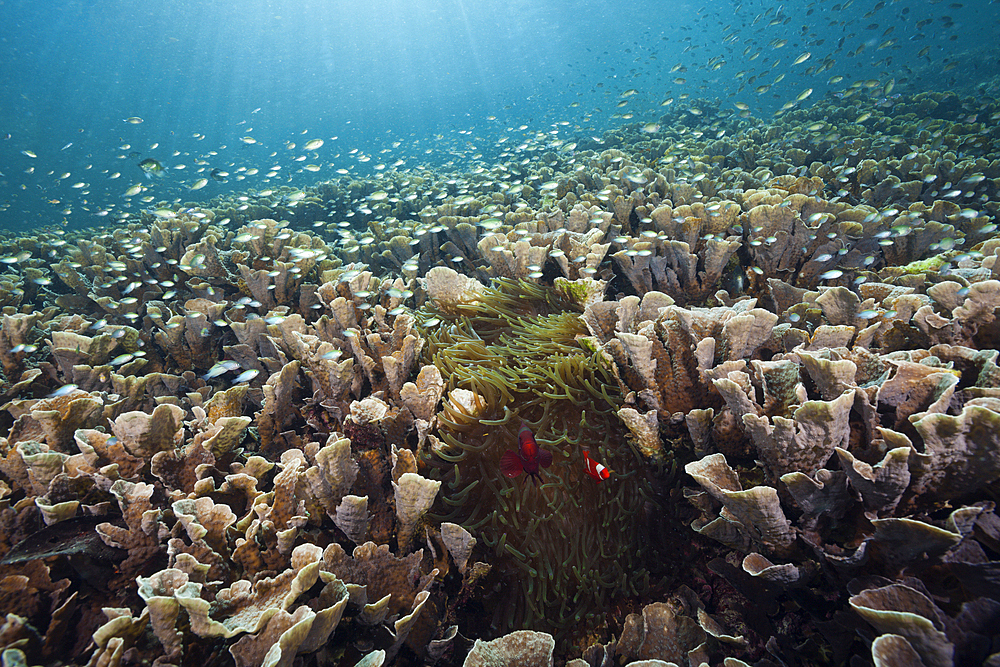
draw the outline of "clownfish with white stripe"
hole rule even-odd
[[[602,464],[590,458],[588,451],[584,450],[583,454],[584,458],[585,472],[598,483],[610,477],[610,470]]]

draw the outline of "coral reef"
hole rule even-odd
[[[252,204],[224,198],[198,206],[163,202],[99,233],[38,231],[0,241],[8,258],[0,287],[0,588],[3,664],[471,665],[838,664],[975,664],[997,660],[1000,449],[1000,240],[996,233],[1000,163],[994,134],[972,112],[996,119],[996,104],[937,92],[899,96],[892,109],[862,90],[854,100],[874,122],[856,122],[858,110],[832,96],[765,122],[716,109],[703,118],[668,109],[652,133],[631,122],[566,150],[546,150],[460,175],[420,168],[255,195]],[[513,478],[501,463],[525,428],[553,463]],[[589,460],[607,466],[607,479],[591,472]]]

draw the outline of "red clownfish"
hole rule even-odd
[[[539,478],[539,467],[546,468],[550,466],[553,460],[552,452],[539,448],[531,431],[526,424],[522,422],[518,435],[519,448],[517,452],[510,450],[506,451],[501,458],[500,465],[504,474],[509,477],[516,477],[523,472],[532,477],[537,485]]]
[[[610,477],[610,472],[608,468],[602,464],[594,460],[589,457],[589,452],[585,450],[583,453],[586,473],[598,483]]]

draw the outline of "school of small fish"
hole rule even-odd
[[[719,305],[787,288],[795,300],[809,289],[858,297],[851,327],[892,327],[897,313],[863,291],[876,271],[888,269],[904,290],[909,276],[962,280],[984,270],[982,245],[1000,230],[1000,86],[995,55],[973,33],[998,15],[996,6],[941,0],[815,0],[799,3],[744,0],[722,10],[689,6],[691,20],[669,25],[651,11],[648,28],[615,42],[580,42],[575,61],[539,67],[537,89],[515,103],[476,108],[427,134],[391,132],[361,141],[320,121],[279,137],[259,123],[273,102],[253,102],[224,137],[161,124],[158,108],[128,105],[104,119],[122,139],[113,145],[89,146],[87,132],[32,142],[13,132],[0,140],[0,222],[30,229],[0,234],[0,302],[7,315],[58,303],[69,327],[112,346],[89,382],[108,391],[140,376],[151,358],[181,379],[199,409],[222,391],[274,401],[282,369],[292,368],[304,393],[333,380],[387,384],[370,398],[396,408],[402,389],[388,389],[386,355],[372,353],[370,366],[351,361],[417,333],[449,328],[451,315],[427,305],[429,271],[454,268],[468,282],[510,276],[551,289],[564,275],[602,284],[596,301],[650,293],[696,309],[717,295]],[[649,471],[640,456],[631,470],[597,441],[572,452],[514,405],[501,433],[508,446],[479,471],[512,479],[499,504],[544,501],[560,475],[588,500],[603,498]],[[37,397],[57,402],[81,391],[86,382],[45,361],[46,343],[11,345],[4,361],[45,371]],[[319,431],[340,420],[364,435],[365,427],[341,418],[352,406],[305,402],[295,416]],[[818,338],[818,306],[810,301],[779,308],[782,325]],[[492,545],[498,557],[519,554],[525,575],[545,581],[538,557],[513,540]],[[608,337],[621,345],[621,358],[635,362],[647,341],[621,324]],[[686,302],[679,293],[715,271],[722,277]],[[695,259],[683,285],[667,276],[689,253]],[[280,345],[296,345],[310,363],[293,367]],[[755,206],[742,200],[748,191],[765,212],[760,225],[746,224]],[[601,572],[576,575],[588,593],[600,588]],[[623,391],[624,410],[655,398]],[[958,308],[972,293],[966,284],[947,294]],[[733,247],[715,268],[705,248]],[[627,611],[604,625],[619,635]],[[843,362],[827,348],[814,364]],[[788,230],[769,231],[765,224],[788,217]],[[335,331],[338,348],[314,334]],[[658,382],[665,363],[649,355]],[[590,231],[566,230],[571,216]],[[366,330],[357,322],[366,317],[383,328]],[[961,372],[941,369],[948,384]],[[677,428],[692,411],[674,413]],[[669,219],[653,221],[666,204]],[[233,481],[206,477],[199,485]]]
[[[565,64],[575,76],[565,86],[546,92],[542,86],[531,102],[549,106],[540,117],[520,118],[515,105],[504,105],[463,127],[453,126],[427,138],[365,146],[346,144],[334,133],[303,129],[304,141],[291,136],[279,142],[258,139],[250,122],[263,108],[255,108],[209,149],[203,146],[213,139],[199,132],[189,132],[190,147],[173,138],[174,149],[164,155],[151,113],[116,119],[126,138],[115,149],[112,161],[64,161],[71,150],[80,150],[80,140],[67,143],[55,138],[53,147],[21,145],[25,138],[9,132],[1,148],[12,148],[22,159],[11,158],[0,172],[20,185],[0,193],[0,213],[10,217],[33,208],[23,198],[34,192],[51,207],[53,218],[77,225],[134,218],[152,202],[175,208],[189,193],[202,190],[212,197],[244,198],[244,206],[280,185],[301,189],[318,179],[377,178],[393,171],[418,173],[430,167],[471,171],[548,150],[572,154],[583,138],[597,136],[614,126],[638,122],[643,131],[655,136],[663,127],[656,119],[665,107],[680,106],[689,117],[704,117],[703,99],[739,117],[780,117],[819,95],[847,100],[860,95],[877,95],[879,103],[891,108],[901,90],[919,90],[925,78],[941,79],[943,86],[953,85],[981,65],[974,55],[950,52],[943,43],[966,41],[964,26],[980,20],[964,2],[931,2],[951,13],[926,15],[919,3],[903,0],[869,2],[818,0],[801,4],[740,2],[726,12],[694,7],[687,25],[648,28],[622,48],[633,67],[626,69],[600,47],[585,47],[576,61]],[[114,189],[112,180],[144,178],[126,189]],[[351,213],[364,212],[361,199]],[[855,122],[869,120],[863,113]]]

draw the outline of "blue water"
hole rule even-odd
[[[675,108],[701,100],[732,113],[738,101],[765,123],[786,102],[812,87],[804,107],[859,80],[894,81],[894,94],[951,89],[967,94],[996,87],[1000,5],[984,0],[956,3],[919,0],[836,2],[614,2],[462,0],[286,0],[221,3],[213,0],[65,1],[0,0],[0,137],[0,214],[0,229],[107,224],[150,205],[141,196],[168,201],[205,201],[217,195],[288,185],[300,187],[335,176],[338,167],[360,176],[426,165],[455,170],[478,161],[487,165],[503,150],[498,141],[538,141],[540,134],[575,140],[630,122],[656,122],[669,98]],[[260,173],[187,190],[214,167],[236,175],[241,167]],[[148,181],[136,165],[145,156],[160,160],[169,176]],[[326,143],[315,154],[302,151],[303,143],[319,137]],[[130,186],[141,183],[150,188],[139,197],[122,197]],[[317,173],[301,169],[306,163],[319,165]],[[808,60],[792,63],[808,50]]]

